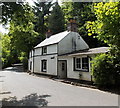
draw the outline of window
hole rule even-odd
[[[88,65],[89,67],[88,63],[88,59],[89,58],[85,57],[83,58],[82,59],[82,69],[88,69]]]
[[[62,63],[62,71],[66,70],[65,69],[65,65],[66,64]]]
[[[32,68],[32,61],[30,61],[30,71]]]
[[[42,54],[47,54],[47,47],[45,46],[46,47],[42,47]]]
[[[42,60],[42,72],[46,72],[47,70],[47,60]]]
[[[81,58],[76,58],[76,69],[81,69]]]
[[[89,67],[89,61],[88,57],[82,57],[80,58],[74,58],[74,68],[75,70],[79,70],[88,71]]]

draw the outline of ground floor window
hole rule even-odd
[[[42,67],[42,72],[46,72],[47,70],[47,60],[42,60],[42,65],[41,69]]]
[[[79,70],[88,71],[89,69],[89,58],[87,57],[75,57],[74,60],[74,70]]]
[[[32,70],[32,61],[30,61],[30,70]]]

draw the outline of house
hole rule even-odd
[[[91,57],[95,56],[95,55],[100,53],[104,53],[108,51],[108,48],[106,47],[95,48],[89,49],[89,47],[85,41],[82,38],[76,31],[76,27],[73,22],[69,22],[72,24],[69,24],[68,29],[68,30],[54,35],[50,36],[50,33],[48,33],[47,38],[39,44],[36,46],[34,48],[30,53],[28,66],[30,71],[35,73],[39,73],[57,76],[60,78],[71,78],[84,80],[91,81],[91,65],[90,63]]]

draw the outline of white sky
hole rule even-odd
[[[0,32],[3,33],[8,33],[8,29],[5,29],[2,25],[1,23],[0,25]]]
[[[37,0],[26,0],[27,3],[28,1],[31,6],[35,4],[32,2]],[[63,0],[57,0],[59,4],[60,6]],[[54,3],[56,0],[53,0]]]
[[[0,32],[4,33],[8,33],[8,30],[3,27],[1,23],[0,26]],[[31,6],[35,4],[32,2],[37,0],[26,0],[27,3],[28,1]],[[62,1],[63,0],[58,0],[58,2],[61,6]],[[56,0],[53,0],[54,3]]]

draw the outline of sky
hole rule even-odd
[[[30,6],[31,5],[35,4],[32,2],[37,0],[27,0],[25,1],[29,2]],[[57,0],[60,5],[61,5],[62,1],[63,0]],[[53,0],[54,3],[56,0]]]
[[[5,29],[2,25],[1,23],[0,25],[0,32],[3,33],[8,33],[8,29]]]
[[[4,33],[8,33],[8,30],[3,27],[1,23],[0,26],[0,32]],[[31,6],[35,4],[32,2],[37,0],[26,0],[27,3],[28,1]],[[58,0],[58,2],[61,6],[62,1],[61,3],[62,0]],[[56,0],[53,0],[54,3]]]

